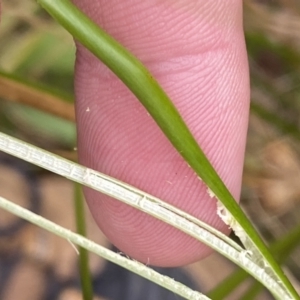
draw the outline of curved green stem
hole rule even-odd
[[[270,249],[272,254],[277,258],[280,263],[282,263],[288,258],[290,254],[300,243],[300,224],[294,228],[288,233],[283,237],[271,244]],[[249,274],[247,274],[243,269],[239,269],[227,278],[220,284],[215,288],[208,293],[208,296],[215,300],[220,300],[227,296],[245,280],[249,278]]]
[[[132,54],[110,36],[67,0],[37,0],[41,5],[63,26],[81,43],[87,48],[112,70],[136,96],[145,107],[170,141],[186,161],[196,173],[206,183],[209,188],[235,219],[238,224],[242,227],[251,242],[254,246],[257,253],[261,253],[266,263],[270,266],[270,270],[273,274],[283,285],[294,299],[300,299],[295,290],[284,274],[279,266],[276,262],[250,222],[240,208],[202,151],[170,99],[162,89],[157,82],[139,60],[135,58]]]

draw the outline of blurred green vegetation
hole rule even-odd
[[[73,72],[75,56],[75,47],[71,36],[58,25],[33,1],[3,1],[2,8],[3,13],[2,15],[0,37],[1,41],[0,48],[0,71],[4,72],[3,77],[6,73],[18,81],[27,82],[34,85],[39,88],[63,96],[62,98],[73,102]],[[17,135],[21,135],[36,144],[53,149],[59,148],[72,150],[76,144],[76,131],[73,123],[39,111],[30,107],[18,104],[12,103],[3,98],[0,104],[0,122],[1,130]]]
[[[241,203],[266,240],[274,243],[300,224],[300,159],[300,134],[299,130],[300,96],[300,2],[291,0],[263,1],[246,0],[244,4],[244,26],[250,66],[252,101],[244,175],[242,198]],[[66,101],[73,101],[73,71],[75,56],[75,47],[71,36],[52,20],[33,0],[3,0],[0,36],[0,76],[7,76],[21,82],[28,82],[39,88],[61,96]],[[76,144],[76,131],[73,123],[26,106],[10,102],[0,92],[0,124],[1,130],[52,150],[67,150],[71,152]],[[299,285],[300,277],[300,247],[294,249],[285,263]],[[246,299],[254,299],[251,295]]]

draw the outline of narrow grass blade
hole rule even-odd
[[[276,257],[281,264],[288,258],[290,254],[300,243],[300,224],[284,236],[270,246],[271,253]],[[221,284],[208,293],[208,296],[216,300],[220,300],[227,296],[245,280],[249,278],[249,275],[243,270],[239,269],[231,275],[226,278]]]
[[[286,290],[290,298],[300,299],[295,290],[284,274],[279,266],[276,262],[250,222],[240,208],[202,151],[197,143],[175,107],[160,86],[143,65],[136,58],[104,31],[101,29],[67,0],[38,0],[38,2],[43,7],[80,42],[94,54],[103,62],[120,78],[142,103],[177,150],[198,175],[204,181],[215,196],[221,201],[224,206],[220,210],[224,219],[247,242],[247,246],[256,258],[260,265],[267,265],[266,269],[268,273],[274,280],[278,281],[282,288]]]
[[[88,252],[85,248],[79,247],[79,263],[80,277],[83,299],[84,300],[93,300],[93,290],[92,285],[91,274],[89,268],[89,263]],[[77,233],[86,238],[85,214],[84,202],[82,194],[80,185],[74,182],[74,203],[75,213],[76,227]]]
[[[82,236],[60,226],[9,201],[4,198],[0,197],[0,207],[22,218],[63,238],[104,258],[129,270],[161,286],[186,299],[195,300],[209,300],[211,299],[198,292],[194,291],[180,283],[166,276],[162,275],[146,266],[136,261],[131,260],[99,245],[87,239]]]
[[[25,160],[36,165],[94,189],[121,201],[161,220],[177,228],[209,246],[237,264],[248,272],[282,300],[289,300],[290,298],[286,293],[285,289],[267,273],[266,268],[258,265],[253,261],[249,251],[243,249],[229,238],[208,225],[202,222],[153,196],[108,176],[57,156],[51,153],[1,133],[0,134],[0,150]]]

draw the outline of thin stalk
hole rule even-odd
[[[265,267],[259,266],[249,252],[240,247],[239,245],[217,230],[192,216],[167,203],[155,197],[129,185],[96,171],[59,157],[47,151],[38,148],[24,142],[1,133],[0,134],[0,150],[15,156],[60,175],[98,191],[121,201],[169,224],[193,237],[217,251],[243,268],[264,285],[281,300],[291,300],[280,283],[269,275]]]
[[[208,293],[207,294],[208,296],[214,300],[222,300],[229,295],[243,282],[247,279],[249,278],[249,276],[247,272],[246,273],[243,269],[239,269],[225,279],[212,290]]]
[[[211,299],[202,294],[191,289],[169,277],[163,275],[136,261],[129,259],[99,245],[81,236],[42,217],[9,201],[2,197],[0,197],[0,207],[34,224],[67,240],[100,256],[141,276],[161,286],[186,299],[193,300],[209,300]]]
[[[266,265],[270,267],[267,270],[270,275],[275,280],[287,291],[287,297],[300,300],[299,296],[275,260],[251,223],[241,209],[206,157],[181,117],[179,113],[169,98],[146,68],[128,51],[85,15],[68,0],[37,0],[44,9],[51,15],[79,41],[103,62],[115,73],[142,103],[173,145],[199,177],[206,183],[208,187],[223,204],[225,209],[230,212],[228,220],[230,224],[237,231],[247,237],[247,247],[252,246],[248,249],[261,261],[260,265]]]
[[[63,100],[64,98],[37,87],[21,81],[2,72],[0,72],[0,98],[13,102],[24,104],[34,108],[70,121],[75,121],[75,116],[74,105],[70,103],[69,104],[70,100]]]
[[[276,241],[271,244],[270,249],[272,254],[277,258],[280,263],[282,263],[288,258],[290,254],[300,243],[300,224],[292,230],[283,237]],[[245,280],[249,278],[249,276],[244,270],[240,269],[228,277],[220,284],[207,294],[208,296],[215,300],[220,300],[227,296],[241,283]]]
[[[92,285],[91,274],[89,268],[89,263],[88,252],[85,248],[79,247],[79,264],[80,276],[83,298],[85,300],[93,300],[93,290]],[[83,199],[80,185],[78,183],[74,183],[74,202],[75,214],[76,228],[76,232],[84,237],[86,237],[85,215],[84,211],[85,211]]]

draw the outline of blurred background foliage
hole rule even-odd
[[[249,59],[251,79],[251,111],[245,163],[241,204],[267,242],[272,243],[283,237],[300,224],[300,133],[299,129],[300,121],[300,2],[296,0],[245,0],[244,5],[244,26]],[[66,156],[75,160],[76,131],[74,123],[73,98],[73,71],[75,55],[75,47],[71,36],[58,25],[32,0],[2,0],[2,13],[0,37],[0,126],[2,131],[47,149]],[[58,117],[30,107],[25,103],[28,98],[36,97],[42,101],[52,98],[65,101],[67,107],[59,109],[70,112],[68,116]],[[286,271],[299,289],[300,279],[300,247],[294,249],[286,261]],[[249,299],[257,299],[249,294]]]
[[[23,105],[17,105],[5,100],[14,100],[23,96],[23,90],[15,92],[16,88],[12,85],[9,89],[3,82],[5,78],[9,77],[37,89],[49,92],[71,102],[73,101],[73,70],[75,55],[75,47],[71,36],[51,19],[45,11],[41,9],[35,1],[5,0],[2,4],[2,15],[0,36],[1,40],[0,49],[0,72],[2,87],[2,95],[0,123],[4,131],[16,134],[35,141],[39,145],[53,148],[72,149],[76,143],[76,136],[75,127],[73,123],[38,111]]]

